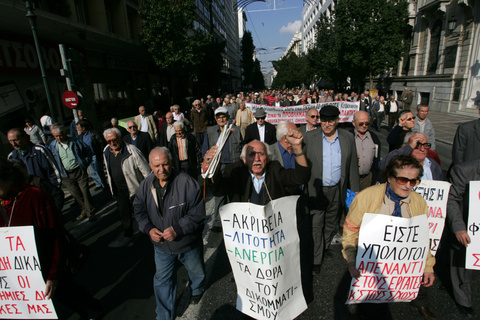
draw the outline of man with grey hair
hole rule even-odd
[[[296,125],[289,121],[282,121],[278,123],[276,130],[276,134],[277,142],[270,145],[270,150],[272,151],[272,155],[271,160],[275,160],[279,161],[282,166],[287,169],[291,168],[295,168],[295,157],[292,150],[292,146],[287,138],[287,134],[290,130],[294,131],[298,131]]]
[[[352,123],[355,128],[350,131],[354,134],[357,151],[358,162],[360,178],[360,191],[361,191],[374,184],[378,181],[379,175],[379,166],[381,147],[380,141],[376,134],[369,130],[370,120],[369,114],[365,111],[359,111],[354,114]]]
[[[148,134],[149,133],[142,132],[138,130],[138,125],[132,120],[127,122],[127,127],[130,134],[124,137],[123,136],[123,141],[132,145],[136,147],[141,151],[145,158],[147,158],[153,146],[152,142]]]
[[[428,141],[431,145],[431,149],[434,150],[436,149],[435,136],[435,131],[433,127],[432,122],[427,118],[429,110],[429,106],[425,104],[419,104],[416,109],[418,114],[415,117],[415,125],[412,129],[412,132],[418,132],[423,134],[427,137]],[[409,110],[408,108],[404,110]]]
[[[149,157],[150,167],[154,174],[147,177],[139,186],[133,204],[135,217],[139,226],[139,230],[149,236],[155,248],[155,258],[156,272],[154,278],[154,288],[157,319],[175,319],[177,279],[176,274],[176,263],[178,259],[184,265],[188,273],[192,295],[191,304],[198,304],[206,288],[205,266],[204,268],[202,233],[205,216],[205,206],[203,202],[201,189],[197,181],[185,173],[180,173],[172,167],[172,157],[168,149],[164,147],[156,147],[151,152]]]
[[[173,160],[172,164],[178,171],[186,173],[196,179],[199,173],[199,165],[201,161],[201,150],[196,138],[191,134],[186,132],[186,129],[183,121],[176,121],[173,125],[175,129],[175,136],[172,137],[169,144],[169,149],[172,154]]]
[[[193,125],[193,129],[199,145],[202,145],[205,138],[206,133],[208,125],[208,113],[205,107],[201,105],[200,99],[199,101],[198,99],[193,102],[193,107],[190,114],[190,119]]]
[[[67,136],[67,130],[64,126],[57,124],[53,124],[51,131],[55,140],[50,143],[49,148],[51,150],[61,175],[63,184],[71,194],[81,207],[81,213],[75,220],[82,220],[88,217],[91,221],[95,221],[93,201],[91,194],[89,190],[87,169],[92,161],[93,153],[91,149],[83,142],[74,138]]]
[[[132,202],[136,192],[142,180],[148,176],[151,172],[147,162],[141,151],[133,145],[123,141],[119,130],[115,128],[106,129],[103,134],[107,144],[103,152],[104,161],[107,171],[107,178],[112,195],[116,197],[119,215],[124,231],[124,236],[129,238],[133,235],[132,212]]]

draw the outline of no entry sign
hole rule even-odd
[[[66,107],[73,109],[77,107],[78,105],[78,97],[75,92],[71,91],[65,91],[63,95],[63,101]]]

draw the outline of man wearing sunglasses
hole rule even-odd
[[[435,137],[435,131],[433,127],[432,123],[427,117],[429,110],[429,106],[424,104],[419,104],[416,109],[417,110],[417,114],[415,118],[415,127],[411,130],[414,132],[419,132],[425,134],[427,137],[430,144],[431,142],[431,150],[436,150]]]
[[[392,158],[401,155],[412,155],[423,167],[423,173],[422,180],[443,180],[443,173],[440,165],[436,161],[431,158],[427,157],[427,153],[431,146],[427,138],[424,134],[411,132],[406,134],[404,145],[400,148],[392,151],[380,161],[380,169],[383,170]]]
[[[350,131],[354,134],[357,151],[360,180],[360,191],[361,191],[374,184],[378,180],[380,155],[381,145],[380,141],[376,134],[369,130],[370,118],[366,111],[360,111],[355,113],[352,121],[354,128]]]
[[[152,142],[148,134],[149,133],[142,132],[138,130],[138,125],[133,121],[127,121],[127,128],[130,134],[122,138],[125,143],[131,144],[137,147],[142,153],[147,160],[150,152],[153,147]]]
[[[306,186],[305,191],[308,198],[308,205],[312,219],[312,227],[314,243],[314,273],[318,275],[325,252],[328,249],[332,239],[339,226],[340,217],[343,212],[343,206],[346,196],[347,184],[354,193],[360,191],[357,153],[354,138],[347,130],[337,129],[340,113],[337,107],[330,105],[325,105],[320,109],[321,130],[308,131],[304,138],[306,149],[306,156],[312,163],[312,173],[309,181]]]
[[[256,123],[253,123],[248,126],[245,131],[245,143],[249,143],[250,141],[257,140],[264,142],[268,144],[272,144],[276,142],[276,131],[275,126],[265,121],[267,115],[264,109],[256,109],[255,115]]]
[[[314,130],[318,127],[320,119],[319,113],[316,109],[312,108],[307,111],[306,118],[306,124],[302,126],[300,126],[299,130],[305,137],[306,133],[306,132]]]
[[[389,152],[399,148],[403,145],[405,135],[409,132],[411,132],[415,125],[415,118],[413,115],[413,113],[408,110],[400,111],[399,118],[399,123],[390,133],[387,138],[387,141],[389,145]]]
[[[131,238],[133,234],[132,213],[133,211],[132,202],[136,192],[140,184],[151,172],[151,170],[146,159],[138,148],[131,144],[125,143],[122,139],[120,131],[115,128],[111,128],[104,131],[103,135],[107,143],[103,153],[104,161],[107,171],[107,177],[112,195],[116,197],[120,218],[124,231],[125,238]]]

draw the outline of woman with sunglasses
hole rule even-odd
[[[406,218],[410,218],[418,215],[427,214],[427,203],[420,195],[412,190],[419,182],[423,174],[423,168],[416,159],[411,156],[399,156],[391,159],[383,173],[388,183],[373,186],[366,189],[357,195],[352,202],[350,209],[345,221],[343,235],[343,249],[342,253],[348,264],[348,270],[351,276],[356,278],[360,278],[360,273],[356,268],[356,257],[360,227],[365,213],[370,213],[387,215]],[[388,314],[388,308],[386,304],[359,304],[359,311],[361,318],[370,319],[385,319],[385,315]],[[427,258],[422,285],[428,287],[432,285],[435,278],[433,270],[435,259],[429,252]]]

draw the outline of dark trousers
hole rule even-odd
[[[205,138],[206,132],[206,131],[202,132],[195,132],[195,135],[199,143],[200,148],[203,144]]]
[[[394,126],[395,126],[398,121],[398,112],[389,113],[388,122],[388,130],[391,131]]]
[[[472,307],[472,302],[471,291],[472,293],[471,283],[473,275],[473,270],[465,269],[466,249],[462,244],[457,243],[458,247],[454,247],[450,248],[450,275],[452,284],[452,288],[455,302],[462,306],[467,307]]]
[[[88,174],[79,167],[67,173],[68,177],[66,178],[62,178],[62,182],[72,195],[79,204],[82,210],[82,214],[89,216],[92,214],[95,209],[93,205],[93,200],[89,190],[88,181]]]
[[[334,234],[337,230],[339,222],[341,209],[340,196],[340,187],[339,185],[331,187],[322,187],[322,195],[319,196],[322,198],[322,203],[325,203],[325,207],[320,210],[311,210],[312,218],[312,231],[314,247],[314,264],[319,266],[322,262],[324,253],[329,247]]]
[[[116,190],[117,192],[117,205],[119,213],[119,217],[123,228],[126,233],[132,231],[132,214],[133,210],[129,192],[128,188],[121,188]]]
[[[372,174],[370,171],[367,175],[363,176],[361,174],[360,179],[360,191],[361,191],[371,186],[372,182]]]

